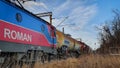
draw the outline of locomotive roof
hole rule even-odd
[[[50,25],[55,28],[53,25],[41,18],[37,16],[31,12],[21,7],[16,4],[9,1],[10,0],[5,0],[5,1],[5,3],[9,3],[9,5],[14,7],[23,12],[28,14],[29,15],[30,15],[35,18],[41,21],[42,21],[47,24]],[[4,0],[1,0],[3,1],[4,1]]]

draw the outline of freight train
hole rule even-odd
[[[22,66],[23,62],[28,63],[34,64],[37,61],[42,61],[40,62],[44,63],[44,61],[49,61],[52,59],[61,58],[65,58],[69,56],[71,57],[75,56],[77,57],[82,53],[80,53],[82,49],[85,45],[82,44],[83,42],[75,40],[70,36],[59,31],[53,26],[51,24],[44,20],[32,13],[22,7],[21,6],[14,3],[11,1],[18,1],[18,4],[20,3],[19,0],[0,0],[0,68],[17,68],[14,66],[18,65],[22,68]]]

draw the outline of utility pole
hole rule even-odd
[[[38,16],[38,17],[42,17],[49,16],[51,26],[52,24],[52,12],[46,12],[42,13],[34,14]]]
[[[62,29],[64,35],[64,26]]]

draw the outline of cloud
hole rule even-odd
[[[37,13],[41,11],[45,11],[49,9],[48,8],[43,2],[39,2],[30,1],[26,2],[23,4],[26,9],[34,13]]]
[[[71,22],[77,24],[74,26],[77,28],[75,28],[73,29],[75,29],[78,28],[77,29],[82,29],[88,22],[89,24],[89,22],[95,14],[96,12],[96,5],[91,5],[87,6],[79,6],[74,9],[71,13],[70,15],[71,17],[71,21],[70,19]]]
[[[63,14],[61,13],[68,9],[70,8],[68,6],[70,5],[70,1],[68,0],[62,4],[61,5],[54,8],[54,11],[53,11],[56,16],[61,15],[59,14]]]
[[[41,6],[47,9],[47,7],[44,3],[40,2],[28,1],[29,2],[25,2],[26,6],[31,6],[29,7],[36,6]]]
[[[64,21],[61,25],[70,24],[74,24],[75,27],[71,27],[70,29],[76,29],[74,30],[78,29],[82,29],[88,22],[89,24],[90,19],[92,19],[92,18],[96,13],[97,9],[96,4],[89,5],[85,5],[83,1],[78,1],[80,2],[76,1],[78,2],[73,2],[73,0],[66,0],[64,3],[59,6],[54,7],[57,8],[52,12],[54,13],[54,17],[64,17],[69,16],[69,18]],[[55,27],[57,24],[55,23],[57,22],[59,25],[58,20],[55,22],[54,20],[55,24],[54,22]],[[60,23],[60,20],[59,21]]]

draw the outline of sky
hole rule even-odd
[[[76,39],[80,39],[88,45],[93,49],[97,49],[100,46],[98,38],[99,38],[98,32],[100,32],[95,28],[97,27],[101,27],[106,22],[112,21],[112,20],[115,15],[112,11],[117,9],[120,10],[120,0],[36,0],[36,2],[30,1],[26,2],[23,4],[26,9],[35,14],[39,13],[48,12],[52,12],[53,14],[53,23],[52,23],[58,30],[62,31],[63,26],[65,30],[66,35],[67,34],[71,34],[72,37]],[[46,16],[45,20],[49,21],[49,18],[47,17]]]

